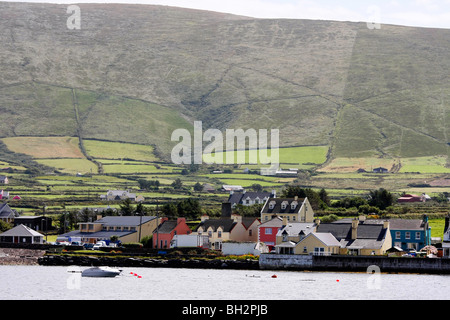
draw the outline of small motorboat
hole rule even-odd
[[[92,267],[94,268],[87,269],[82,272],[82,277],[115,277],[121,274],[122,270],[112,268],[108,267]]]

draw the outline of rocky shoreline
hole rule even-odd
[[[236,260],[193,258],[186,259],[182,258],[145,258],[123,257],[109,257],[87,256],[59,255],[45,255],[38,259],[39,265],[46,266],[104,266],[128,268],[128,267],[141,268],[185,268],[208,269],[223,269],[246,270],[259,270],[259,261],[255,260]]]
[[[46,251],[44,250],[19,249],[5,248],[0,248],[0,266],[9,265],[39,265],[39,259],[45,255]]]

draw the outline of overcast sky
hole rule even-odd
[[[29,0],[24,2],[50,2],[67,4],[71,3],[100,2],[155,4],[207,10],[230,13],[259,18],[284,18],[350,21],[376,22],[390,24],[425,27],[450,28],[450,0],[350,0],[241,0],[118,0],[114,1],[100,0]],[[8,0],[12,1],[23,1],[21,0]]]

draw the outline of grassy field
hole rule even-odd
[[[96,159],[103,159],[118,160],[127,159],[151,162],[159,160],[154,156],[154,149],[152,146],[115,142],[111,142],[91,140],[84,140],[84,143],[87,153],[91,156]]]
[[[10,150],[16,153],[21,153],[29,155],[36,159],[65,158],[73,158],[82,159],[84,157],[79,147],[79,142],[78,138],[72,137],[16,137],[12,138],[4,138],[2,140]]]
[[[79,173],[84,174],[97,173],[97,166],[92,162],[86,159],[41,159],[36,162],[38,162],[47,166],[52,167],[63,173],[71,174],[75,174]]]
[[[312,146],[308,147],[279,148],[279,155],[280,165],[284,167],[288,166],[294,168],[298,168],[306,166],[311,167],[324,163],[327,157],[328,147],[322,146]],[[244,151],[226,152],[221,152],[211,155],[204,155],[204,162],[212,162],[214,158],[222,159],[223,163],[226,163],[230,153],[234,153],[234,163],[237,163],[238,157],[244,158],[246,164],[250,164],[250,153],[249,149]],[[258,155],[257,160],[259,165],[261,164],[259,154]],[[268,151],[268,156],[271,157],[271,150]]]

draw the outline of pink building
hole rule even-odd
[[[283,219],[277,216],[266,222],[259,225],[258,229],[259,241],[264,243],[268,246],[271,251],[275,248],[276,242],[276,238],[277,232],[281,229],[284,224]]]
[[[186,223],[186,218],[177,218],[177,220],[169,221],[168,218],[161,218],[162,222],[158,227],[153,233],[153,248],[166,249],[170,248],[171,241],[175,235],[188,235],[192,232],[189,227]]]

